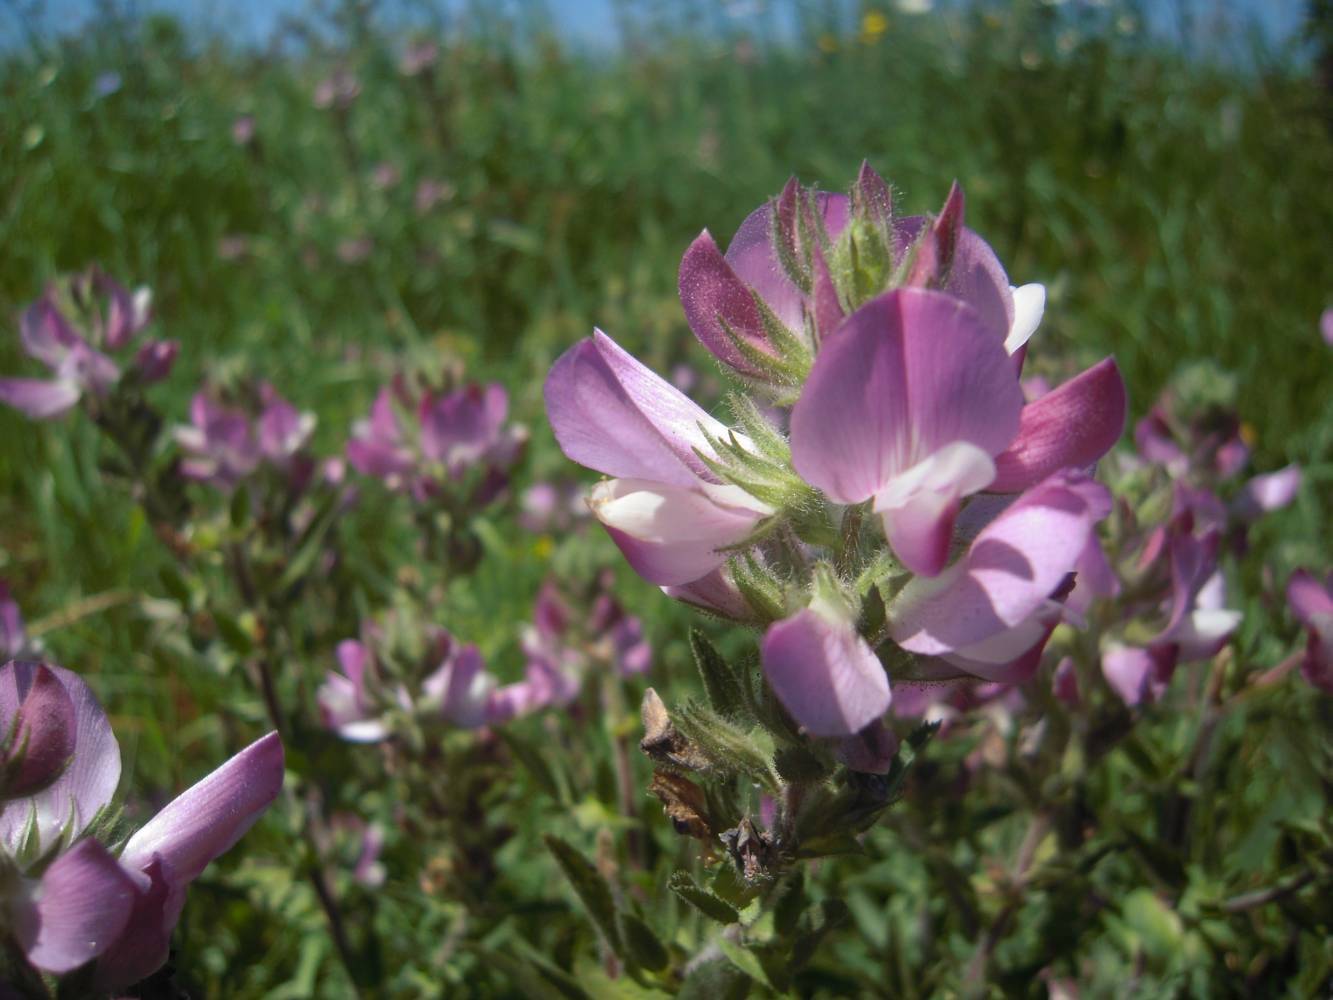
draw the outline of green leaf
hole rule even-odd
[[[529,773],[544,793],[558,803],[566,803],[567,797],[565,790],[552,769],[547,756],[535,748],[525,739],[508,728],[498,728],[497,732],[512,754]]]
[[[703,633],[696,628],[690,631],[690,643],[706,692],[714,710],[723,716],[735,716],[743,713],[745,708],[744,692],[734,671]]]
[[[616,918],[616,909],[609,886],[593,864],[571,845],[554,834],[543,834],[543,840],[583,904],[611,950],[628,961]]]
[[[782,779],[790,783],[806,783],[820,781],[827,777],[829,770],[824,761],[808,747],[797,745],[791,745],[782,748],[775,753],[774,766]]]
[[[683,982],[677,994],[677,1000],[744,1000],[750,990],[752,980],[727,959],[716,959],[701,964],[693,969]]]
[[[777,934],[785,938],[795,930],[806,903],[804,888],[804,880],[802,872],[798,869],[789,878],[774,908],[774,927]]]
[[[757,741],[765,736],[761,730],[747,730],[723,717],[700,703],[692,701],[686,703],[673,717],[673,721],[681,733],[701,751],[714,769],[723,774],[740,774],[771,789],[776,790],[778,782],[770,766],[770,754]]]
[[[717,942],[721,951],[734,966],[752,979],[772,988],[772,984],[758,957],[747,948],[724,937],[720,937]]]
[[[646,970],[655,972],[664,969],[669,961],[669,954],[657,935],[642,919],[631,913],[621,912],[619,916],[620,932],[629,960]]]
[[[735,908],[712,893],[697,886],[690,875],[683,870],[676,870],[669,879],[668,886],[674,893],[705,916],[722,924],[731,924],[739,921],[739,913]]]
[[[342,492],[334,490],[326,496],[301,541],[294,556],[278,581],[277,592],[285,591],[305,577],[323,549],[324,538],[338,516],[342,502]]]

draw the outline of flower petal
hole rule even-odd
[[[906,586],[890,608],[891,636],[904,648],[921,654],[941,655],[973,646],[1021,624],[1041,608],[1073,569],[1097,522],[1110,511],[1110,496],[1105,488],[1080,472],[1062,472],[1026,492],[980,532],[963,557],[936,579],[916,577]]]
[[[767,203],[751,213],[742,223],[728,247],[725,258],[737,276],[761,297],[777,317],[791,330],[800,331],[804,328],[805,296],[790,280],[783,269],[773,243],[773,205]],[[849,199],[844,195],[820,192],[814,194],[815,205],[819,209],[830,240],[836,242],[846,228],[849,220]]]
[[[711,481],[715,478],[695,453],[696,448],[710,455],[712,451],[699,427],[724,437],[727,429],[665,380],[649,370],[598,330],[592,338],[580,342],[558,359],[547,378],[544,391],[548,418],[560,447],[570,459],[592,469],[615,477],[649,479],[681,486],[692,486],[700,480]]]
[[[1014,325],[1015,309],[1010,283],[1002,265],[991,247],[974,231],[965,227],[959,232],[948,277],[943,290],[952,296],[961,299],[973,308],[994,337],[1004,343]],[[910,247],[929,220],[923,216],[910,216],[899,221],[895,228],[895,255],[901,257]]]
[[[165,963],[169,955],[171,935],[178,921],[185,899],[186,880],[179,878],[160,855],[154,855],[148,861],[139,877],[129,918],[123,930],[97,959],[93,982],[99,991],[117,992],[148,977]]]
[[[276,731],[256,741],[174,799],[129,839],[121,856],[123,865],[143,872],[156,854],[161,856],[174,878],[183,884],[193,880],[214,859],[229,849],[250,827],[276,797],[282,787],[284,752]]]
[[[724,564],[729,554],[717,550],[743,541],[770,511],[736,487],[713,487],[709,493],[644,480],[618,479],[597,484],[589,500],[594,514],[600,520],[636,572],[658,586],[679,586],[699,580]]]
[[[92,839],[84,839],[57,857],[43,874],[26,919],[21,921],[16,935],[30,962],[47,973],[63,974],[81,966],[101,953],[120,935],[131,915],[136,889],[133,879],[100,843]]]
[[[734,272],[708,232],[704,231],[688,248],[682,259],[678,279],[679,293],[688,324],[701,343],[718,358],[741,373],[757,377],[763,374],[749,362],[733,342],[728,332],[758,350],[768,354],[776,354],[765,331],[761,314],[750,290]]]
[[[1322,582],[1307,570],[1301,569],[1293,573],[1289,580],[1287,591],[1288,602],[1294,614],[1307,628],[1319,630],[1333,627],[1333,574],[1330,574],[1327,583]]]
[[[859,732],[883,715],[892,701],[888,677],[880,661],[851,623],[833,623],[810,607],[770,626],[762,643],[763,670],[778,697],[797,722],[815,736],[849,736]]]
[[[1295,498],[1302,484],[1302,471],[1298,465],[1292,464],[1280,470],[1251,478],[1233,502],[1233,511],[1237,516],[1247,520],[1256,519],[1264,514],[1287,507]]]
[[[984,488],[994,477],[995,465],[985,451],[965,441],[959,441],[945,446],[920,463],[896,477],[875,496],[874,509],[882,515],[886,536],[894,552],[910,571],[927,576],[937,575],[947,561],[954,523],[959,509],[960,498]]]
[[[1011,289],[1014,312],[1013,319],[1004,344],[1006,351],[1012,356],[1021,348],[1025,346],[1040,324],[1046,303],[1046,290],[1044,285],[1037,283],[1031,283]]]
[[[22,378],[0,378],[0,402],[16,409],[32,419],[43,420],[60,416],[76,405],[81,396],[81,389],[75,381],[62,379],[52,381]]]
[[[836,335],[823,346],[791,418],[792,456],[797,473],[839,503],[859,503],[876,494],[898,475],[945,446],[962,440],[994,455],[1006,447],[1018,429],[1023,396],[1001,344],[965,305],[943,293],[904,287],[871,300],[846,319]]]
[[[76,746],[77,718],[73,702],[67,690],[50,668],[43,664],[27,669],[30,665],[11,662],[0,668],[0,757],[6,773],[1,787],[5,798],[16,799],[32,795],[53,783],[70,763]]]
[[[67,828],[71,837],[77,837],[97,813],[110,802],[119,780],[121,767],[119,747],[104,712],[89,688],[76,674],[57,665],[45,665],[64,686],[74,706],[76,731],[74,757],[62,775],[44,790],[28,798],[7,804],[0,812],[0,844],[7,846],[11,853],[16,853],[34,811],[39,842],[43,846],[53,845]],[[38,664],[19,661],[14,664],[21,688],[28,683]]]
[[[996,457],[997,474],[989,489],[995,492],[1018,492],[1063,468],[1083,468],[1094,464],[1117,442],[1124,427],[1127,401],[1124,382],[1113,358],[1107,358],[1022,409],[1018,433],[1006,450]]]

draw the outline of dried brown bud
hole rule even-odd
[[[640,744],[640,749],[656,762],[685,770],[695,771],[707,769],[707,759],[673,724],[662,701],[653,688],[648,688],[644,696],[641,708],[641,714],[645,735]]]
[[[746,881],[751,883],[774,878],[777,853],[769,835],[757,829],[749,818],[745,816],[735,828],[723,832],[720,836],[738,871]]]
[[[669,771],[656,770],[648,790],[663,803],[664,811],[679,833],[705,841],[712,841],[713,834],[707,815],[707,805],[703,791],[686,777]]]

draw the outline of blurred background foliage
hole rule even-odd
[[[179,414],[199,378],[241,371],[269,378],[300,407],[318,412],[321,447],[335,453],[378,387],[407,358],[462,357],[474,375],[503,381],[533,435],[527,478],[570,472],[544,426],[539,386],[550,361],[597,324],[659,371],[700,357],[676,301],[676,270],[682,250],[705,225],[722,241],[790,176],[840,190],[866,157],[894,184],[905,212],[935,210],[955,177],[968,193],[968,222],[992,243],[1015,281],[1044,281],[1051,295],[1034,360],[1060,377],[1110,352],[1124,369],[1137,419],[1180,367],[1204,361],[1206,377],[1230,381],[1260,472],[1298,461],[1307,475],[1299,503],[1261,526],[1247,565],[1248,650],[1271,664],[1295,635],[1272,585],[1297,564],[1328,564],[1333,492],[1333,366],[1316,324],[1333,299],[1333,106],[1317,48],[1331,33],[1326,5],[1313,4],[1309,33],[1280,49],[1255,43],[1241,59],[1186,52],[1146,31],[1144,9],[1132,3],[954,3],[923,15],[904,5],[761,4],[750,18],[720,17],[709,3],[616,5],[616,43],[597,48],[562,42],[550,11],[529,3],[501,15],[481,4],[449,12],[410,3],[390,18],[367,2],[316,7],[258,48],[191,32],[167,16],[127,17],[110,6],[77,36],[35,31],[0,52],[0,311],[7,325],[53,276],[98,260],[115,276],[153,286],[161,331],[184,342],[175,378],[162,391]],[[74,420],[57,433],[0,412],[0,568],[62,663],[96,676],[139,788],[168,788],[217,758],[232,719],[259,720],[257,707],[162,636],[151,602],[166,557],[138,511],[99,483],[96,432]],[[204,995],[331,996],[315,905],[241,853],[194,895],[183,930]],[[853,873],[854,932],[831,953],[860,976],[912,969],[914,938],[896,933],[936,856],[901,848],[926,832],[875,831],[871,858],[827,866],[830,883]],[[608,553],[599,537],[570,553],[521,533],[502,516],[491,539],[507,558],[454,593],[449,627],[504,663],[539,583],[559,558],[596,562]],[[1316,798],[1283,785],[1306,745],[1233,735],[1250,756],[1218,821],[1244,872],[1271,864],[1280,824],[1308,819]],[[1146,889],[1091,951],[1113,984],[1133,953],[1172,990],[1190,986],[1172,973],[1178,929]],[[449,910],[411,926],[424,946],[419,964],[394,971],[394,996],[492,981],[452,948]],[[688,674],[682,613],[625,573],[623,598],[658,641],[657,687]],[[565,904],[531,835],[514,840],[505,890],[529,900],[510,932]],[[604,817],[531,797],[523,784],[490,792],[515,827],[592,830]],[[344,543],[372,569],[411,543],[373,516],[358,520]],[[1019,978],[1056,924],[1065,899],[1000,957]],[[417,887],[389,880],[380,909],[381,930],[400,934]],[[246,855],[281,857],[282,824],[267,822]],[[438,57],[419,73],[404,73],[404,52],[422,40],[438,44]],[[0,337],[0,370],[17,373],[24,365],[15,336]],[[1121,817],[1129,827],[1153,811],[1131,788]],[[922,794],[922,809],[963,810],[939,788]],[[545,953],[559,954],[575,931],[550,927]],[[1123,794],[1123,771],[1094,784],[1093,795]],[[393,585],[367,583],[365,607],[383,604]],[[328,107],[315,106],[321,82],[342,79]],[[1287,709],[1273,705],[1257,723],[1279,731]],[[1157,738],[1178,750],[1187,735],[1167,724]],[[365,812],[390,809],[371,793]],[[1155,943],[1126,953],[1125,938]]]

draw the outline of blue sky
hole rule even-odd
[[[178,15],[190,26],[216,30],[240,42],[264,42],[285,16],[297,15],[309,9],[309,0],[121,0],[120,5],[137,12],[161,11]],[[1148,0],[1142,5],[1159,30],[1170,35],[1177,24],[1176,12],[1183,2],[1201,21],[1219,11],[1232,20],[1252,21],[1260,25],[1270,42],[1282,42],[1299,30],[1305,0]],[[602,45],[615,39],[613,0],[545,0],[560,31],[570,41]],[[44,0],[43,30],[75,30],[87,21],[101,4],[101,0]],[[18,33],[13,4],[0,6],[0,42],[16,40]],[[732,1],[723,5],[736,10],[739,20],[744,20],[745,10],[760,7],[766,0]],[[457,6],[456,0],[435,0],[445,8]],[[793,0],[779,0],[779,8],[789,8]],[[884,0],[885,8],[894,7],[894,0]],[[821,0],[795,0],[799,3],[817,3]],[[937,5],[947,5],[951,0],[937,0]],[[669,5],[670,0],[658,0],[658,4]],[[1087,0],[1067,0],[1073,4]]]

